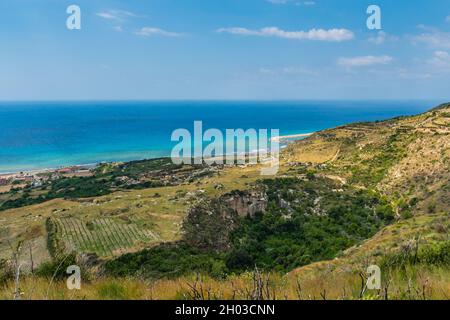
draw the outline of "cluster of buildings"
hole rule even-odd
[[[85,176],[92,175],[91,168],[82,166],[75,166],[54,170],[50,170],[30,172],[23,172],[8,174],[0,175],[0,186],[8,186],[13,185],[18,187],[23,186],[41,187],[45,182],[55,180],[65,176],[69,177],[74,176]]]

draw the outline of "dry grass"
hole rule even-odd
[[[330,161],[334,158],[340,149],[339,142],[333,141],[331,142],[322,140],[321,138],[315,138],[318,136],[314,135],[312,137],[306,140],[298,142],[287,147],[285,153],[284,151],[283,157],[286,162],[323,163]]]
[[[124,300],[128,299],[139,300],[210,300],[219,299],[250,300],[254,299],[273,300],[342,300],[365,299],[392,299],[396,300],[407,299],[423,299],[444,300],[450,298],[450,270],[441,268],[416,268],[405,274],[398,272],[388,275],[383,275],[381,290],[368,290],[361,297],[361,278],[357,272],[350,272],[322,274],[313,277],[306,275],[298,274],[294,277],[275,274],[261,274],[261,287],[255,285],[254,273],[248,273],[223,280],[217,280],[206,277],[193,276],[180,278],[173,280],[146,281],[135,279],[100,279],[92,282],[82,283],[81,290],[68,290],[64,281],[60,281],[50,285],[49,280],[35,277],[29,277],[22,280],[20,284],[21,298],[29,300]],[[12,299],[15,285],[11,282],[0,290],[0,299]],[[255,295],[260,288],[261,295]]]

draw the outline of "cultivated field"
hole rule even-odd
[[[149,230],[144,229],[136,223],[132,221],[127,222],[118,220],[111,218],[101,218],[86,222],[76,218],[59,218],[53,220],[57,230],[57,238],[64,243],[65,247],[69,248],[73,246],[76,252],[83,252],[96,253],[99,257],[115,256],[120,255],[136,247],[140,247],[143,245],[151,245],[152,242],[158,242],[159,238],[156,234]]]

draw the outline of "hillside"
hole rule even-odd
[[[380,264],[399,278],[398,267],[422,271],[439,291],[436,297],[441,298],[450,293],[447,268],[449,263],[450,199],[450,104],[445,104],[419,115],[369,123],[355,123],[318,132],[308,138],[291,143],[282,151],[280,171],[277,176],[261,179],[258,166],[208,167],[173,167],[161,159],[114,165],[105,164],[96,169],[87,177],[58,177],[37,188],[27,187],[0,194],[0,256],[5,282],[15,253],[26,272],[35,271],[45,278],[63,258],[74,253],[77,263],[90,257],[85,271],[105,278],[136,277],[158,282],[162,286],[174,286],[192,273],[199,272],[213,278],[210,283],[223,291],[223,298],[231,298],[230,280],[246,285],[247,272],[256,266],[265,272],[275,272],[278,295],[293,299],[299,298],[297,280],[309,287],[311,297],[319,298],[327,287],[329,297],[342,298],[357,297],[359,272],[372,263]],[[404,280],[395,279],[399,292],[392,297],[402,298]],[[341,286],[352,286],[354,293],[342,296]],[[157,292],[158,297],[178,298],[184,295],[169,296]],[[409,257],[415,247],[417,253],[414,262]],[[97,290],[95,282],[87,290]]]
[[[256,180],[259,175],[257,168],[222,168],[223,172],[205,176],[189,182],[182,179],[172,185],[149,188],[140,187],[111,190],[107,195],[94,197],[89,192],[83,197],[72,196],[68,193],[73,192],[72,184],[77,184],[77,188],[86,192],[83,188],[84,179],[72,178],[62,178],[54,183],[58,185],[60,180],[70,187],[61,190],[61,196],[38,204],[0,211],[0,260],[10,260],[14,252],[18,252],[24,270],[29,270],[31,266],[30,248],[31,246],[34,268],[51,259],[48,241],[49,237],[48,229],[49,221],[58,226],[55,236],[67,252],[94,253],[101,259],[107,259],[163,242],[179,240],[182,222],[190,205],[205,197],[212,196],[236,189],[243,188],[246,184]],[[140,175],[150,175],[153,171],[138,169]],[[17,197],[17,191],[11,195],[3,193],[3,197]],[[193,171],[187,165],[186,172]],[[32,193],[41,191],[32,188]]]
[[[373,188],[392,200],[398,210],[398,214],[422,213],[448,211],[450,206],[449,172],[450,162],[450,104],[444,104],[428,112],[416,116],[399,118],[381,122],[352,124],[319,132],[308,139],[290,145],[283,155],[285,162],[292,164],[301,163],[322,164],[317,170],[323,174],[334,177],[349,184],[363,188]]]

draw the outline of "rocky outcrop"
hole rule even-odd
[[[231,193],[225,195],[221,197],[228,207],[234,211],[241,217],[254,217],[256,213],[260,212],[263,213],[267,210],[268,198],[266,193],[262,190],[251,190],[249,191],[235,191]]]
[[[82,253],[76,256],[76,261],[77,265],[78,265],[85,268],[92,268],[98,265],[99,265],[100,262],[98,257],[97,254],[93,253]]]
[[[211,250],[219,252],[228,250],[231,247],[230,234],[236,227],[238,218],[237,213],[230,208],[218,197],[213,199],[206,199],[201,201],[194,207],[190,209],[183,225],[184,236],[183,237],[184,241],[192,247],[202,250]]]
[[[266,212],[268,198],[264,190],[255,190],[246,191],[235,191],[217,198],[211,199],[203,199],[190,209],[186,218],[183,224],[184,240],[191,246],[202,250],[225,251],[231,248],[231,243],[230,234],[238,225],[239,217],[254,217],[257,212]]]

